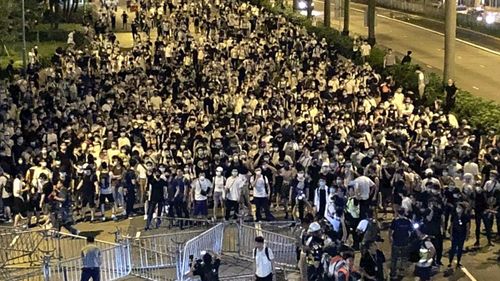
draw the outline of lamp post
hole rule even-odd
[[[449,0],[445,2],[445,51],[444,58],[445,56],[444,65],[444,73],[443,77],[444,81],[455,78],[455,57],[456,23],[457,18],[456,11],[456,0]]]
[[[23,62],[23,74],[26,75],[27,64],[26,57],[26,33],[25,10],[25,0],[22,0],[22,31],[23,49],[23,54],[22,58]]]

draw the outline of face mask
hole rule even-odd
[[[204,180],[205,178],[205,176],[201,175],[199,177],[200,180]]]
[[[443,172],[442,175],[444,176],[448,176],[448,173],[447,172]]]
[[[461,213],[463,210],[460,208],[456,208],[456,211],[457,213]]]
[[[481,192],[482,191],[481,187],[478,186],[475,188],[476,192]]]
[[[374,160],[373,162],[374,164],[378,164],[380,162],[378,160]]]
[[[216,171],[216,175],[219,176],[221,175],[221,172],[220,171]]]
[[[47,165],[47,163],[43,162],[41,163],[40,164],[41,167],[46,167]]]
[[[341,180],[336,180],[336,183],[337,185],[341,185],[343,181]]]
[[[232,172],[232,176],[234,177],[238,176],[238,172]]]
[[[164,167],[160,167],[159,169],[162,173],[165,172],[166,169]]]
[[[260,176],[261,175],[261,171],[257,171],[255,172],[256,176]]]
[[[320,181],[319,184],[320,187],[325,187],[326,183],[324,181]]]

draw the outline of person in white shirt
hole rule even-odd
[[[237,169],[232,169],[230,177],[226,179],[225,184],[225,193],[224,193],[226,201],[225,200],[226,205],[225,212],[225,220],[229,220],[232,211],[234,211],[234,216],[236,217],[239,211],[239,203],[240,199],[241,189],[244,183],[244,181],[239,177]]]
[[[13,203],[12,214],[14,217],[14,227],[18,227],[20,219],[22,219],[22,212],[26,210],[24,206],[25,206],[25,202],[23,197],[23,193],[29,190],[29,185],[25,185],[23,180],[23,176],[24,175],[20,174],[14,179],[13,184]]]
[[[480,180],[481,174],[480,175],[478,164],[474,161],[475,159],[471,158],[473,159],[470,159],[466,162],[464,163],[463,168],[463,173],[469,173],[473,175],[476,180]]]
[[[207,202],[208,196],[212,187],[212,184],[210,180],[206,179],[204,172],[201,172],[198,178],[193,180],[192,185],[192,201],[194,204],[193,216],[198,217],[208,217],[208,207]]]
[[[256,281],[272,281],[275,274],[274,267],[274,255],[271,249],[264,244],[264,238],[261,236],[257,236],[255,239],[256,246],[253,251],[254,263]]]
[[[224,213],[224,206],[223,197],[224,199],[225,185],[226,179],[222,174],[223,170],[224,169],[220,166],[216,168],[215,174],[216,174],[213,179],[213,187],[214,185],[213,198],[214,203],[213,212],[213,216],[214,220],[217,219],[217,211],[219,207],[221,208],[222,212],[223,215]]]
[[[369,56],[370,56],[371,50],[371,46],[367,43],[369,42],[365,40],[360,47],[361,57],[362,55],[363,62],[366,62]]]
[[[359,176],[349,184],[354,186],[355,193],[359,200],[360,212],[360,219],[366,218],[367,214],[369,210],[370,202],[373,194],[377,194],[376,187],[375,183],[367,176]]]
[[[7,188],[8,181],[10,177],[8,174],[4,173],[3,169],[0,166],[0,185],[1,195],[2,205],[4,209],[4,218],[10,222],[11,222],[12,219],[11,214],[12,198],[12,194],[7,190],[8,186]]]
[[[251,177],[250,182],[254,192],[253,197],[256,210],[255,211],[255,216],[257,222],[261,220],[261,210],[264,209],[266,220],[271,221],[273,217],[270,212],[269,200],[268,198],[270,194],[269,193],[270,188],[268,178],[262,174],[261,168],[255,168],[255,175]]]

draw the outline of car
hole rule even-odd
[[[307,11],[308,5],[308,1],[306,0],[296,0],[298,1],[297,6],[298,10],[303,11]],[[310,2],[311,6],[311,9],[314,10],[314,1],[311,0]]]

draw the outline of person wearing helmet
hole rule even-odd
[[[213,200],[214,205],[213,206],[213,217],[215,221],[217,218],[217,211],[220,207],[222,211],[222,214],[224,214],[224,204],[223,199],[225,196],[224,192],[226,179],[223,174],[223,168],[219,166],[219,167],[216,168],[215,175],[212,182],[214,187]]]
[[[299,267],[301,271],[301,276],[305,277],[305,280],[313,281],[320,280],[323,274],[323,269],[321,266],[321,261],[323,253],[323,249],[325,241],[322,236],[322,230],[320,225],[318,222],[314,222],[309,225],[307,232],[309,236],[305,244],[302,249],[301,258],[299,262]]]

